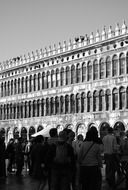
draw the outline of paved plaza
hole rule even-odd
[[[18,177],[14,175],[16,174],[12,174],[7,177],[5,178],[7,179],[0,179],[0,190],[38,190],[39,185],[39,181],[38,183],[32,179],[29,175],[24,172],[23,171],[23,175],[22,177]],[[107,184],[105,180],[104,169],[104,168],[103,166],[102,173],[103,179],[102,186],[102,190],[110,190],[110,189]],[[124,183],[121,183],[121,185],[117,187],[117,190],[125,190],[124,185]],[[44,189],[44,190],[48,190],[47,184]]]

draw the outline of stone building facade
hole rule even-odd
[[[38,50],[36,52],[29,53],[26,57],[25,55],[8,60],[0,64],[0,134],[5,136],[7,142],[9,138],[21,136],[26,139],[30,138],[32,134],[50,125],[61,130],[66,127],[71,128],[76,134],[80,133],[85,134],[85,133],[91,125],[95,125],[102,137],[107,127],[110,126],[119,130],[128,130],[128,30],[124,21],[120,28],[118,23],[113,31],[111,25],[107,32],[105,27],[101,33],[101,35],[97,30],[95,37],[94,34],[77,37],[67,43],[64,40],[63,44],[59,43],[60,45]]]

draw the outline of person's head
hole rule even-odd
[[[114,128],[110,127],[108,129],[108,134],[113,134],[113,129]]]
[[[73,141],[75,137],[75,134],[72,130],[68,135],[68,139],[69,141]]]
[[[44,141],[44,137],[41,135],[39,135],[35,137],[34,141],[36,144],[39,143],[43,143]]]
[[[77,136],[77,140],[82,141],[83,141],[84,138],[82,134],[80,134]]]
[[[51,128],[49,132],[50,137],[57,137],[58,135],[57,128]]]
[[[88,130],[86,134],[86,141],[95,141],[93,142],[97,141],[98,137],[98,132],[97,134],[95,130]]]
[[[64,142],[68,141],[67,140],[67,135],[66,131],[62,130],[64,131],[60,131],[58,136],[58,140]]]

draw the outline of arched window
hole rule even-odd
[[[57,96],[55,99],[55,114],[59,114],[59,98]]]
[[[68,114],[69,112],[69,96],[67,94],[65,97],[65,113]]]
[[[64,112],[64,97],[62,95],[60,98],[60,113],[63,114]]]
[[[111,73],[111,59],[109,55],[106,59],[106,78],[110,77]]]
[[[11,80],[11,95],[13,95],[13,80]]]
[[[96,111],[98,111],[98,106],[99,104],[98,99],[99,95],[98,91],[94,91],[93,96],[93,109],[94,113]]]
[[[50,84],[51,80],[50,76],[50,72],[48,70],[46,78],[46,82],[47,88],[50,88]],[[53,79],[54,81],[54,85],[55,83],[55,75]]]
[[[33,83],[33,90],[36,91],[36,74],[34,74]]]
[[[42,89],[45,89],[45,72],[43,72],[42,75]]]
[[[98,78],[98,61],[96,60],[94,60],[93,65],[93,80],[97,80]]]
[[[56,69],[56,86],[57,88],[60,84],[59,85],[60,80],[59,69]]]
[[[84,113],[85,111],[85,105],[86,107],[85,98],[85,93],[83,91],[81,94],[81,112]]]
[[[20,118],[20,106],[18,102],[17,107],[17,119]]]
[[[15,78],[14,83],[14,94],[18,93],[17,92],[17,80]]]
[[[125,57],[124,53],[121,53],[119,57],[119,75],[123,75],[125,71]]]
[[[20,83],[20,78],[18,78],[18,94],[20,94],[20,87],[21,81]],[[9,91],[10,91],[10,90],[9,89]],[[10,95],[10,92],[9,93]]]
[[[2,120],[3,116],[3,105],[0,105],[0,120]]]
[[[12,104],[10,104],[10,119],[12,119]]]
[[[66,85],[69,85],[70,83],[70,68],[68,67],[66,67]]]
[[[127,51],[126,58],[126,72],[128,75],[128,53]]]
[[[89,61],[87,67],[87,79],[89,82],[92,78],[92,66],[91,61]]]
[[[32,90],[32,75],[30,75],[29,84],[29,92],[33,91]]]
[[[25,103],[24,107],[25,105],[25,109],[24,112],[25,110],[24,117],[27,118],[28,116],[27,108],[28,104],[26,100]]]
[[[54,113],[54,108],[55,106],[54,99],[53,96],[50,100],[51,113],[52,116]]]
[[[9,104],[7,104],[7,119],[9,119]],[[1,111],[0,113],[1,115]],[[16,115],[16,117],[17,117],[17,116]]]
[[[35,129],[32,125],[29,130],[29,139],[33,138],[30,136],[33,135],[35,133]]]
[[[109,89],[107,89],[106,92],[105,97],[106,107],[106,111],[110,110],[111,108],[111,93]]]
[[[80,98],[80,94],[77,94],[76,97],[76,113],[79,113],[81,110]]]
[[[64,68],[61,68],[60,77],[60,85],[63,86],[64,84]]]
[[[49,115],[49,99],[47,97],[46,102],[46,115]]]
[[[85,61],[82,65],[82,82],[85,82],[86,80],[86,65]]]
[[[8,93],[7,95],[9,96],[10,94],[10,81],[8,81],[8,86],[7,84],[8,88],[7,86],[8,90],[7,89]]]
[[[41,74],[39,72],[38,75],[38,90],[42,89],[39,87],[41,87],[40,83],[41,84],[40,82],[41,78]]]
[[[114,88],[112,94],[113,106],[113,110],[116,110],[118,107],[118,92],[116,88]]]
[[[76,81],[75,68],[75,66],[73,64],[71,67],[71,84],[74,84]]]
[[[128,86],[126,89],[126,109],[128,109]]]
[[[21,102],[20,106],[20,110],[21,114],[20,115],[22,119],[23,117],[23,102]]]
[[[51,88],[55,87],[54,84],[55,86],[55,82],[54,75],[55,77],[54,73],[54,70],[52,70],[51,73]]]
[[[36,117],[36,110],[37,112],[36,105],[36,100],[34,100],[33,103],[33,117]]]
[[[87,112],[90,112],[91,110],[91,92],[88,92],[87,95]]]
[[[79,62],[76,66],[76,82],[79,83],[81,82],[81,68]]]
[[[28,75],[25,80],[25,91],[27,94],[28,90]]]
[[[40,115],[40,100],[38,98],[37,103],[37,117],[41,116]]]
[[[31,101],[29,101],[28,106],[29,108],[28,117],[31,117],[32,113],[31,114],[32,109],[32,105]]]
[[[21,132],[21,137],[25,142],[27,139],[27,129],[24,127],[22,127]]]
[[[75,99],[74,94],[71,94],[70,99],[71,111],[71,113],[75,113]]]
[[[22,77],[21,82],[21,93],[24,93],[24,77]]]
[[[99,71],[100,73],[99,72],[100,79],[103,79],[104,77],[104,62],[103,58],[100,59],[99,67]]]
[[[5,90],[4,96],[8,95],[7,94],[7,83],[5,81],[4,86],[4,92]]]
[[[104,91],[102,89],[99,93],[99,111],[103,111],[103,110],[104,100],[103,102],[104,98]]]
[[[37,133],[38,132],[44,129],[45,128],[41,125],[39,125],[37,129]]]
[[[44,116],[44,107],[45,103],[44,105],[44,99],[42,99],[41,102],[41,116]]]
[[[1,97],[3,97],[3,81],[1,84]]]
[[[112,59],[112,76],[117,76],[118,66],[118,59],[117,55],[114,55]]]
[[[126,103],[125,99],[126,101],[125,92],[125,88],[123,87],[122,86],[119,90],[119,109],[124,109],[125,107],[125,101]]]

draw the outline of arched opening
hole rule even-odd
[[[4,138],[5,140],[5,130],[6,129],[2,128],[0,130],[0,138]]]
[[[39,125],[37,129],[37,133],[38,132],[44,129],[45,128],[41,125]]]
[[[85,127],[85,124],[81,123],[79,124],[78,125],[76,131],[76,135],[79,136],[77,135],[82,134],[84,138],[86,137],[87,127]]]
[[[32,125],[29,129],[29,139],[33,138],[30,136],[33,135],[35,133],[35,129]]]
[[[24,127],[22,127],[21,132],[21,137],[23,141],[27,141],[27,129]]]
[[[119,132],[124,131],[125,131],[125,127],[123,123],[120,121],[119,121],[115,123],[113,129]]]
[[[100,135],[101,139],[108,133],[108,129],[110,126],[107,122],[103,122],[100,127]]]
[[[17,127],[15,127],[13,133],[13,135],[14,139],[18,139],[19,137],[19,131]]]

